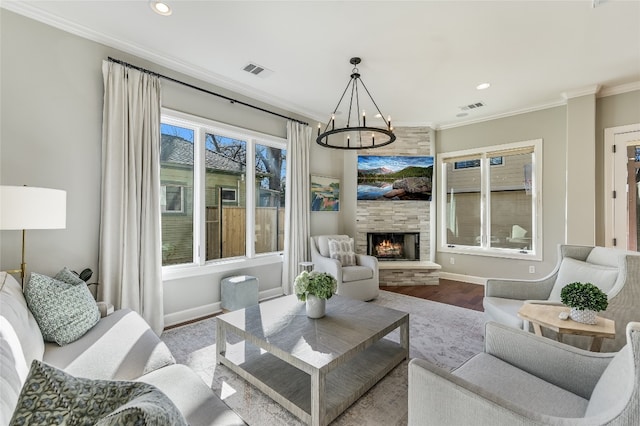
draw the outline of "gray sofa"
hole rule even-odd
[[[153,384],[172,400],[190,425],[245,425],[243,421],[217,397],[198,375],[186,366],[177,364],[167,347],[140,316],[131,310],[123,309],[104,317],[90,330],[78,340],[63,346],[53,343],[44,342],[40,329],[25,300],[20,284],[10,275],[0,271],[0,425],[8,425],[15,409],[22,386],[27,376],[32,360],[39,360],[74,376],[92,379],[138,381]]]
[[[557,265],[553,272],[543,279],[530,281],[502,279],[489,279],[485,285],[484,310],[487,321],[494,321],[517,328],[529,329],[529,325],[517,316],[517,312],[524,303],[536,303],[561,304],[560,295],[562,287],[573,282],[592,282],[607,294],[609,301],[609,307],[598,315],[615,321],[616,329],[616,339],[604,339],[601,351],[610,352],[616,351],[626,344],[625,329],[627,323],[640,320],[640,257],[638,253],[613,248],[571,245],[559,245]],[[563,336],[563,342],[582,348],[588,348],[592,338],[584,336]],[[544,329],[545,335],[552,338],[556,337],[553,332]]]
[[[408,425],[509,425],[601,425],[634,426],[640,424],[640,323],[634,321],[626,326],[625,337],[628,343],[617,353],[593,353],[494,322],[488,322],[485,333],[485,350],[451,373],[441,369],[424,360],[412,359],[408,368]]]

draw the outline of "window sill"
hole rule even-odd
[[[464,246],[458,246],[455,245],[451,246],[440,246],[438,252],[490,257],[499,258],[516,259],[527,260],[542,261],[542,254],[531,251],[524,251],[513,249],[487,248]]]
[[[197,265],[193,264],[166,266],[162,268],[162,277],[163,281],[168,281],[178,279],[207,275],[217,273],[223,273],[236,271],[242,269],[267,265],[282,264],[283,260],[282,254],[278,253],[272,253],[249,259],[244,257],[210,262],[203,265]]]

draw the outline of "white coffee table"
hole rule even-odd
[[[258,305],[220,315],[216,318],[217,328],[216,344],[217,362],[225,365],[266,394],[304,422],[316,426],[327,425],[409,355],[409,314],[373,304],[336,296],[328,300],[326,317],[312,320],[306,316],[305,305],[292,295],[261,303]],[[384,337],[396,329],[400,330],[399,343]]]

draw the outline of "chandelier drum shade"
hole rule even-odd
[[[385,118],[366,86],[362,80],[357,65],[361,63],[361,59],[357,57],[352,57],[349,62],[354,66],[349,81],[324,130],[318,124],[318,135],[316,141],[321,146],[337,149],[368,149],[377,148],[391,144],[396,138],[391,125],[391,117]],[[366,108],[373,112],[370,122],[377,119],[383,123],[382,127],[367,126]],[[335,120],[342,114],[341,106],[345,100],[343,106],[346,110],[346,117],[343,128]],[[364,96],[362,103],[359,95],[362,88],[369,99]],[[350,97],[344,99],[349,91]]]

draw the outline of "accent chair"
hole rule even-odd
[[[524,303],[536,303],[561,304],[560,295],[562,287],[573,282],[589,282],[599,287],[608,297],[609,304],[607,310],[597,313],[602,317],[614,320],[616,324],[616,339],[603,339],[602,352],[611,352],[619,350],[626,342],[624,332],[626,324],[632,321],[640,321],[640,253],[611,248],[570,245],[559,245],[559,253],[557,265],[551,274],[541,280],[528,280],[490,279],[486,282],[483,304],[487,321],[494,321],[517,328],[529,330],[529,324],[518,317],[517,313]],[[563,336],[563,342],[586,349],[589,345],[591,338],[586,336],[572,336]],[[556,333],[543,329],[544,335],[554,338]]]
[[[379,295],[379,280],[378,261],[376,257],[362,254],[355,254],[353,246],[353,239],[346,235],[320,235],[310,237],[311,259],[314,264],[314,271],[329,273],[337,279],[337,294],[343,296],[364,301],[372,300]]]
[[[640,424],[640,323],[634,322],[627,324],[624,333],[627,343],[618,353],[594,353],[494,322],[488,322],[485,331],[485,349],[451,373],[421,359],[412,359],[408,366],[408,425],[491,425],[595,425],[630,426]]]

